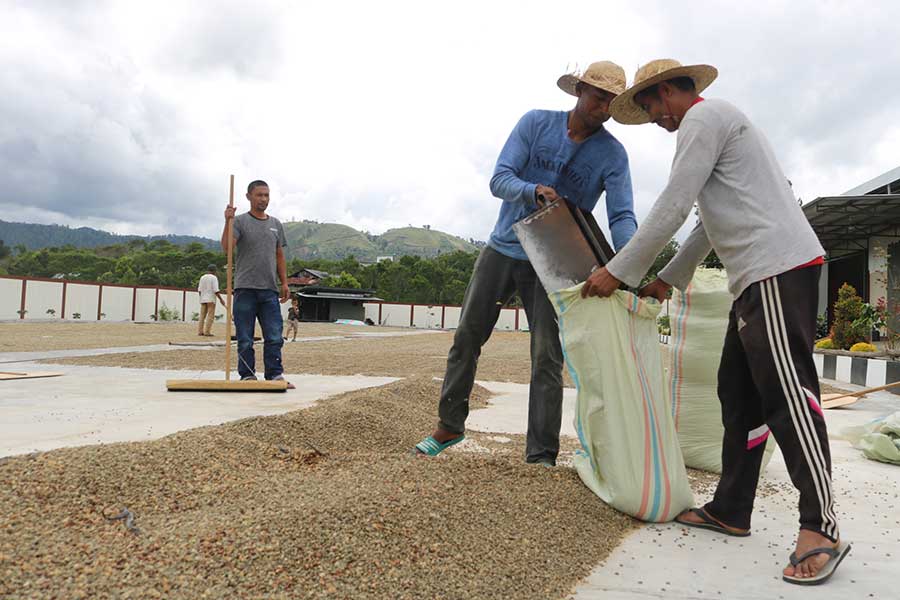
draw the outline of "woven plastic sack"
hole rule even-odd
[[[671,520],[681,511],[693,505],[693,499],[671,417],[656,323],[660,305],[654,301],[644,301],[623,290],[606,299],[581,299],[579,286],[551,293],[550,297],[558,314],[561,340],[566,363],[577,388],[575,425],[582,448],[575,456],[574,463],[581,480],[602,500],[620,511],[645,521],[661,522]]]
[[[721,455],[724,430],[721,417],[721,406],[718,396],[718,371],[733,298],[727,287],[728,280],[725,270],[698,268],[688,288],[683,293],[675,289],[669,305],[670,328],[668,378],[672,414],[685,464],[690,467],[721,474]],[[770,435],[762,463],[763,469],[768,464],[776,444]],[[767,428],[762,435],[769,435]]]
[[[842,437],[848,441],[856,448],[862,451],[865,457],[869,459],[892,464],[900,465],[900,410],[890,415],[875,420],[862,426],[848,427],[842,430]]]

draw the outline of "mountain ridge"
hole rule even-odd
[[[458,250],[474,252],[485,244],[476,240],[468,240],[426,227],[410,227],[391,229],[380,235],[375,235],[341,224],[304,220],[283,222],[288,243],[287,258],[340,260],[351,255],[362,261],[373,262],[380,256],[397,256],[410,255],[429,257]],[[29,250],[70,245],[77,248],[96,248],[140,240],[146,241],[165,240],[178,245],[199,243],[208,249],[219,248],[219,240],[189,235],[158,235],[152,236],[122,235],[87,227],[74,228],[64,225],[49,225],[0,221],[0,238],[7,247],[14,248],[21,245]]]

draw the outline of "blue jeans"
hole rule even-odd
[[[283,322],[278,293],[272,290],[240,288],[234,290],[233,314],[238,350],[238,372],[241,378],[255,374],[255,354],[253,344],[255,321],[259,320],[264,342],[264,351],[265,379],[269,380],[283,374],[281,351],[283,344],[282,332]]]

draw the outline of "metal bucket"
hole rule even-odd
[[[516,223],[512,227],[546,291],[550,292],[570,287],[585,281],[593,270],[608,263],[614,253],[591,213],[572,205],[563,199],[548,205]]]

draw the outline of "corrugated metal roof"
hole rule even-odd
[[[878,176],[840,195],[845,196],[858,196],[868,194],[888,184],[900,181],[900,166]],[[897,189],[892,189],[891,193],[900,193],[900,184]]]
[[[348,300],[356,300],[368,302],[383,302],[383,299],[378,298],[361,294],[324,293],[309,294],[301,292],[298,295],[302,297],[309,298],[335,299]]]

